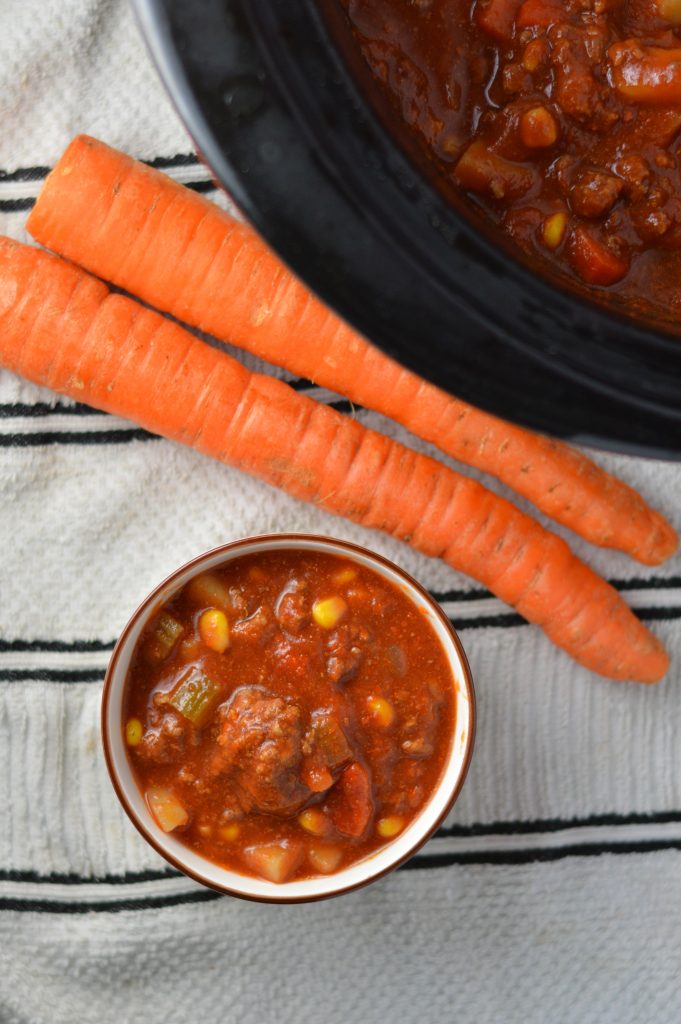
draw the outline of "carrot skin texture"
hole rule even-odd
[[[564,443],[515,427],[456,399],[398,365],[352,330],[307,291],[248,226],[234,220],[212,203],[152,169],[86,135],[74,138],[49,177],[28,220],[28,229],[39,242],[177,318],[350,398],[353,402],[380,411],[456,459],[494,475],[549,516],[598,545],[620,549],[646,564],[657,565],[677,549],[676,531],[637,492]]]
[[[662,645],[635,616],[615,590],[572,554],[565,542],[482,485],[294,391],[281,381],[251,372],[229,356],[201,342],[176,323],[122,295],[111,294],[105,285],[74,265],[42,251],[0,237],[0,365],[43,386],[136,422],[148,429],[239,468],[320,507],[366,526],[383,530],[479,580],[533,622],[585,667],[611,678],[653,682],[663,677],[669,662]]]

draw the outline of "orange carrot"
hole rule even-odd
[[[658,564],[676,550],[677,538],[673,528],[632,489],[568,445],[510,425],[454,398],[395,363],[343,323],[306,290],[247,226],[234,220],[211,203],[163,175],[85,135],[72,142],[48,178],[27,224],[36,240],[172,315],[394,419],[450,456],[497,477],[551,517],[596,544],[620,549],[647,564]]]
[[[79,268],[45,252],[0,237],[0,365],[43,386],[137,422],[148,429],[251,473],[301,499],[370,527],[379,528],[479,580],[533,622],[584,666],[612,678],[654,682],[664,675],[669,661],[661,644],[634,615],[616,591],[573,555],[566,543],[482,485],[294,391],[282,381],[251,372],[229,356],[201,342],[176,323],[122,295],[111,294],[105,285]]]

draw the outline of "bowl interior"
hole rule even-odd
[[[103,712],[104,744],[112,780],[125,809],[138,829],[153,846],[177,867],[205,884],[254,899],[286,902],[320,898],[356,887],[387,871],[410,855],[433,831],[448,811],[464,779],[472,747],[474,728],[473,690],[466,658],[458,640],[443,613],[417,584],[390,563],[346,542],[288,536],[257,538],[219,548],[189,563],[158,587],[135,614],[121,636],[111,660],[105,685]],[[246,554],[292,548],[338,554],[373,570],[397,586],[412,600],[428,619],[445,651],[451,666],[455,693],[455,729],[448,758],[439,784],[428,803],[407,829],[391,843],[362,860],[335,874],[279,884],[242,874],[214,864],[159,828],[150,813],[135,780],[126,749],[122,727],[124,690],[128,671],[137,641],[152,615],[197,572],[206,571]]]

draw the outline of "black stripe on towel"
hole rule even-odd
[[[77,683],[81,682],[94,683],[102,682],[104,675],[104,669],[79,669],[75,670],[61,669],[33,668],[31,669],[0,669],[0,682],[20,682],[25,681],[71,683]]]
[[[622,591],[638,589],[668,589],[681,587],[681,576],[674,576],[670,577],[636,578],[635,577],[619,580],[615,579],[610,581],[615,588]]]
[[[189,189],[198,193],[205,194],[218,190],[218,187],[215,182],[207,178],[206,180],[202,180],[193,182],[183,182],[184,186]]]
[[[0,200],[0,212],[9,213],[29,211],[35,203],[35,199],[27,197],[24,198]]]
[[[535,834],[559,832],[569,829],[589,827],[611,827],[637,825],[651,825],[675,823],[681,823],[681,810],[671,810],[659,812],[622,814],[611,813],[566,819],[560,818],[497,821],[486,823],[474,823],[470,825],[460,825],[454,824],[439,829],[436,835],[442,837],[475,837],[488,835]]]
[[[32,166],[34,167],[20,168],[13,171],[0,170],[0,184],[7,182],[25,182],[38,181],[44,179],[50,171],[50,167],[44,165]]]
[[[532,863],[551,862],[574,857],[596,857],[608,854],[616,855],[645,854],[681,849],[681,840],[656,840],[600,844],[576,844],[558,849],[530,849],[515,851],[487,851],[416,855],[398,870],[424,870],[448,867],[473,865],[488,866],[518,866]],[[110,913],[162,908],[185,904],[211,902],[222,898],[221,894],[209,889],[200,889],[190,892],[164,895],[130,896],[105,900],[79,899],[67,900],[50,898],[48,894],[43,898],[0,896],[0,910],[30,912],[71,914],[93,912]],[[73,876],[69,876],[69,884],[78,885]],[[43,879],[48,893],[50,880]]]
[[[502,614],[483,616],[472,618],[467,618],[457,619],[455,614],[449,616],[450,620],[457,631],[462,632],[468,629],[495,628],[509,628],[521,626],[527,626],[531,624],[517,613],[502,613]]]
[[[86,640],[67,641],[35,639],[31,640],[16,639],[11,641],[0,639],[0,654],[10,652],[50,652],[69,653],[100,652],[111,651],[116,641]]]
[[[92,912],[103,912],[114,913],[124,911],[135,911],[168,907],[184,904],[209,902],[223,898],[221,894],[209,889],[202,889],[189,893],[164,896],[152,896],[141,898],[118,899],[114,901],[76,901],[70,902],[45,899],[25,899],[10,897],[0,897],[0,911],[11,911],[68,914],[76,914]]]
[[[0,419],[7,419],[20,417],[25,418],[37,418],[55,415],[76,416],[100,416],[105,415],[93,407],[80,403],[72,405],[52,404],[45,402],[36,402],[34,403],[8,403],[0,405]]]
[[[143,162],[156,169],[165,170],[170,168],[186,166],[195,166],[199,164],[199,160],[196,154],[192,153],[176,154],[170,157],[165,157],[161,156]]]
[[[450,620],[459,633],[470,629],[493,628],[507,628],[530,625],[530,623],[521,616],[515,613],[502,614],[458,619],[455,614],[450,615]],[[646,621],[669,621],[681,618],[681,607],[666,606],[662,607],[643,607],[631,606],[633,610],[639,619]]]
[[[36,165],[8,171],[0,169],[0,183],[16,181],[23,182],[38,181],[44,179],[50,172],[52,167],[44,165]],[[168,157],[164,156],[159,156],[143,162],[154,168],[165,170],[170,168],[186,166],[195,166],[199,164],[199,159],[195,153],[179,153]]]
[[[0,434],[0,447],[9,448],[38,447],[42,446],[63,444],[72,445],[102,445],[125,444],[134,441],[159,441],[160,437],[140,428],[122,428],[118,429],[95,431],[49,431],[32,433],[10,434]]]
[[[136,872],[87,876],[82,876],[75,873],[63,873],[55,872],[48,874],[41,874],[33,870],[0,869],[0,882],[10,882],[39,884],[47,886],[53,884],[74,886],[99,882],[109,885],[126,885],[157,881],[162,881],[169,878],[181,877],[181,873],[173,868],[158,870],[144,870]]]
[[[621,591],[638,590],[652,590],[681,588],[681,576],[641,578],[637,577],[622,579],[613,578],[608,580],[612,586]],[[466,601],[486,599],[495,597],[490,591],[482,588],[476,588],[466,591],[454,590],[439,592],[431,591],[433,597],[440,603],[448,601]]]
[[[671,606],[647,608],[633,606],[633,610],[640,619],[644,621],[662,621],[675,620],[681,618],[681,608]]]
[[[456,853],[428,854],[417,856],[403,865],[403,869],[420,869],[445,867],[455,865],[520,865],[538,862],[551,862],[573,857],[593,857],[608,854],[618,855],[655,853],[670,850],[681,850],[681,840],[643,840],[612,843],[594,843],[574,844],[559,848],[545,849],[531,849],[512,851],[497,851],[493,850],[468,853],[464,851]]]

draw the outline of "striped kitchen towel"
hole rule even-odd
[[[665,683],[649,688],[603,682],[577,667],[501,603],[447,568],[388,538],[326,515],[233,471],[121,421],[63,400],[0,372],[0,806],[0,1021],[4,1024],[117,1024],[144,1019],[172,1024],[218,1020],[251,1024],[382,1022],[508,1024],[676,1024],[681,1018],[681,693],[681,558],[653,571],[577,542],[573,545],[614,582],[669,646],[675,662]],[[242,535],[273,530],[314,531],[356,540],[396,560],[431,589],[459,629],[472,664],[478,694],[479,728],[473,765],[459,802],[438,835],[404,868],[366,890],[322,904],[280,908],[248,904],[210,892],[171,870],[141,840],[118,806],[105,772],[97,726],[102,677],[115,638],[138,601],[171,569],[204,549]],[[25,241],[24,218],[48,169],[75,131],[88,131],[168,170],[173,176],[221,202],[163,94],[123,0],[5,0],[0,9],[0,231]],[[681,526],[681,468],[672,465],[599,455]],[[427,450],[381,417],[359,409],[359,420]],[[343,400],[299,380],[299,388],[344,410]]]

